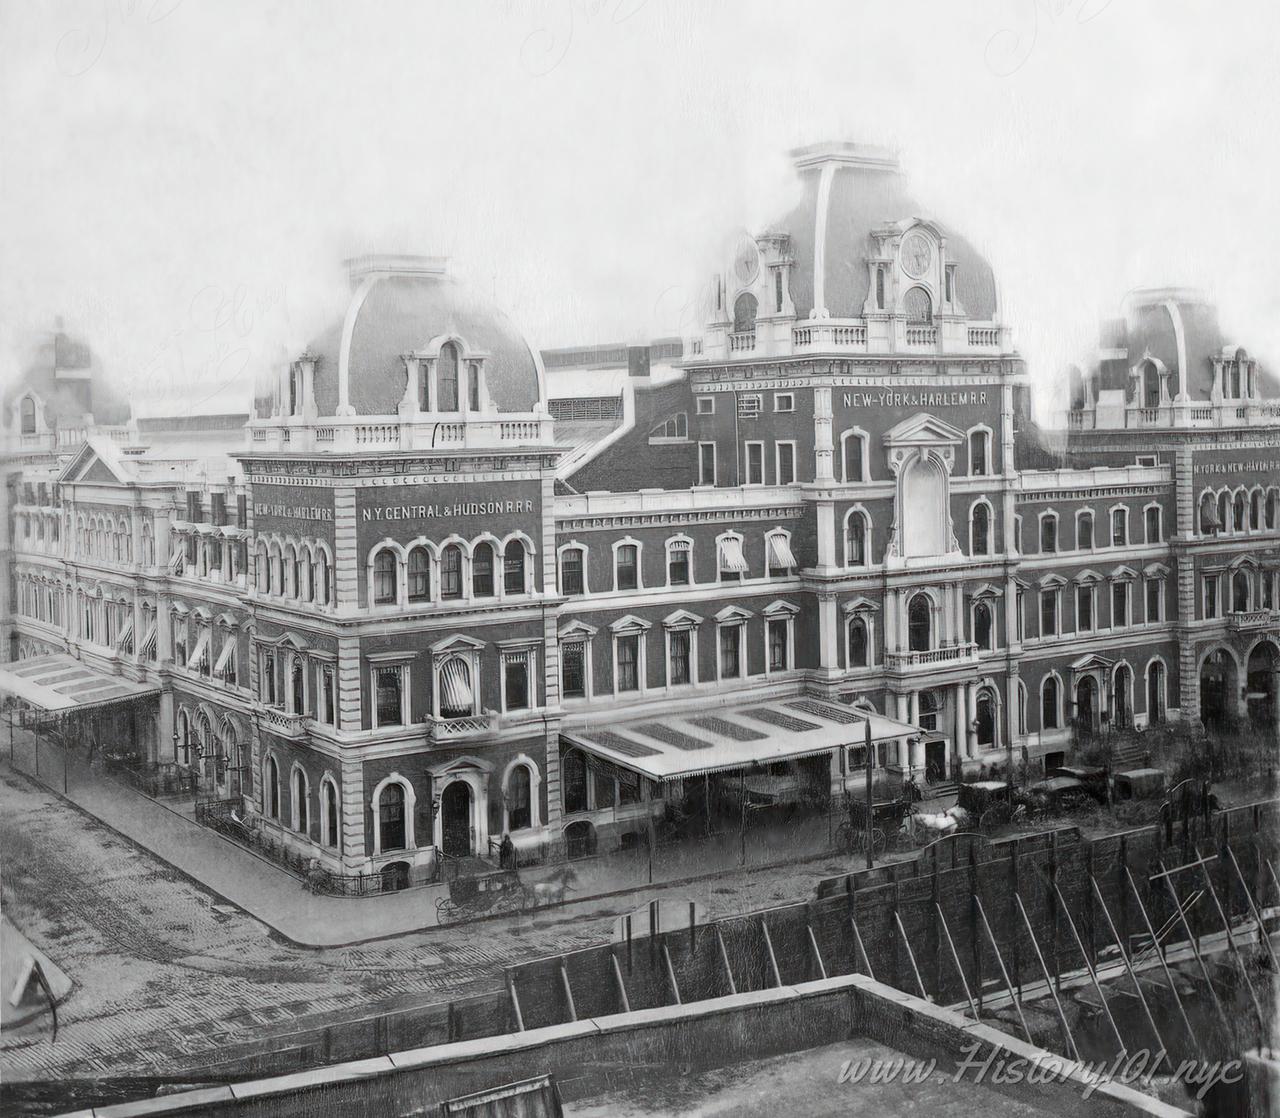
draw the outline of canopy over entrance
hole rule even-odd
[[[11,662],[0,667],[0,696],[12,696],[21,702],[44,712],[68,714],[91,710],[160,693],[157,686],[142,684],[93,670],[72,656],[65,654],[52,654],[30,659]]]
[[[865,742],[868,719],[873,742],[904,742],[922,733],[918,727],[874,713],[804,696],[713,708],[680,715],[652,715],[615,723],[603,718],[583,726],[563,729],[561,735],[565,743],[656,781],[666,781],[816,755]]]

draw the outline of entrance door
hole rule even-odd
[[[946,742],[941,740],[931,740],[925,742],[925,777],[927,781],[932,782],[942,781],[946,775]]]
[[[471,790],[468,784],[460,780],[454,780],[444,791],[441,802],[442,830],[442,847],[445,854],[456,856],[464,856],[472,853],[471,821]]]
[[[1091,733],[1095,729],[1098,715],[1097,692],[1097,687],[1095,679],[1090,675],[1081,679],[1077,685],[1076,698],[1076,713],[1077,727],[1087,733]]]

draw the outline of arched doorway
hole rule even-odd
[[[994,695],[989,688],[983,688],[978,693],[976,701],[976,737],[979,747],[990,748],[996,746],[996,704]]]
[[[1247,665],[1247,704],[1250,724],[1257,726],[1275,726],[1280,715],[1280,651],[1271,641],[1262,641],[1250,653]]]
[[[1147,677],[1147,716],[1149,725],[1163,722],[1165,715],[1165,694],[1164,665],[1158,661],[1154,661],[1149,665]]]
[[[1113,716],[1113,725],[1118,728],[1126,728],[1132,724],[1132,673],[1128,665],[1122,664],[1117,667],[1114,679]]]
[[[401,861],[397,861],[388,864],[381,869],[381,888],[383,892],[390,892],[402,890],[409,885],[410,873],[410,868],[408,863]]]
[[[1080,679],[1076,687],[1076,706],[1075,717],[1077,729],[1087,733],[1096,731],[1099,714],[1098,691],[1097,683],[1093,675],[1086,675]]]
[[[568,825],[564,832],[567,858],[587,857],[595,853],[596,845],[596,830],[590,822],[583,820],[579,820]]]
[[[1234,715],[1233,699],[1237,683],[1237,673],[1235,663],[1229,652],[1224,649],[1217,649],[1209,654],[1203,662],[1200,673],[1200,706],[1201,720],[1207,728],[1220,728]]]
[[[918,594],[910,600],[908,608],[908,627],[909,651],[928,651],[931,646],[931,601],[926,594]]]
[[[445,854],[453,856],[464,856],[472,854],[472,794],[470,786],[463,780],[455,780],[444,789],[441,800],[441,816],[442,848]]]

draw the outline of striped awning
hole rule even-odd
[[[155,654],[157,641],[157,628],[153,621],[148,627],[144,636],[140,651],[140,656],[145,659],[149,658]]]
[[[188,666],[193,670],[198,671],[208,663],[209,642],[210,636],[208,629],[201,632],[196,645],[188,662]]]
[[[176,547],[170,555],[167,566],[169,571],[176,574],[181,573],[185,557],[184,550],[180,547]]]
[[[473,712],[474,702],[468,665],[461,658],[453,657],[446,661],[440,670],[441,701],[440,708],[442,713],[457,714],[469,714]]]
[[[130,617],[117,638],[116,647],[120,652],[131,652],[133,640],[133,621]]]
[[[768,537],[769,551],[769,567],[776,568],[795,569],[798,565],[792,553],[789,540],[786,536],[779,534]]]
[[[742,574],[749,573],[749,566],[742,549],[742,541],[736,537],[726,537],[720,541],[720,570],[724,572]]]
[[[214,674],[220,677],[224,675],[226,669],[235,651],[236,641],[234,633],[229,633],[225,639],[214,668]]]

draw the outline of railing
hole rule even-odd
[[[914,327],[910,326],[905,328],[905,339],[907,345],[932,345],[937,343],[937,328],[932,326],[922,327]]]
[[[1137,409],[1134,413],[1138,426],[1153,426],[1159,424],[1160,414],[1160,409],[1156,407]]]
[[[977,647],[975,643],[964,643],[956,645],[927,650],[900,652],[890,652],[886,654],[887,667],[900,670],[940,664],[944,664],[976,659]]]
[[[133,763],[129,760],[118,760],[107,757],[107,770],[113,776],[151,798],[167,796],[195,796],[198,786],[198,775],[192,770],[172,762],[160,762],[143,765]]]
[[[866,346],[867,332],[865,325],[852,324],[840,325],[828,323],[822,323],[794,327],[792,332],[793,348],[800,349],[815,346],[823,346],[835,348],[862,348]]]
[[[400,429],[398,424],[376,424],[372,425],[357,425],[354,429],[355,442],[359,445],[385,445],[399,442],[400,436]]]
[[[293,738],[301,738],[305,733],[305,716],[270,708],[263,710],[263,717],[269,730],[282,736]]]
[[[969,346],[996,346],[999,341],[999,328],[969,327],[967,331],[968,342]]]
[[[1213,411],[1212,407],[1195,407],[1191,409],[1191,419],[1194,421],[1211,421],[1213,417]]]
[[[488,447],[516,444],[553,444],[553,420],[550,414],[534,413],[514,413],[510,416],[449,413],[446,419],[427,413],[403,417],[362,417],[349,421],[344,417],[327,417],[321,422],[252,421],[249,426],[248,445],[258,451],[279,448],[294,450],[355,451],[371,449],[430,449],[436,447]]]
[[[1227,615],[1227,628],[1234,630],[1243,630],[1270,625],[1275,615],[1271,609],[1259,609],[1246,612],[1234,612]]]
[[[433,718],[430,723],[432,738],[451,738],[476,733],[488,732],[497,728],[498,717],[493,711],[482,715],[453,718]]]
[[[335,438],[335,429],[332,427],[319,427],[315,429],[315,439],[317,443],[332,443]]]
[[[729,347],[731,352],[748,352],[754,350],[756,339],[755,330],[750,332],[729,333]]]
[[[585,494],[560,495],[555,498],[555,515],[564,517],[642,512],[706,509],[736,509],[798,504],[802,498],[798,487],[759,486],[718,487],[706,486],[683,490],[642,489],[630,492],[589,492]]]
[[[540,437],[540,425],[534,422],[524,421],[514,421],[500,423],[500,439],[504,441],[527,442],[537,442]]]

